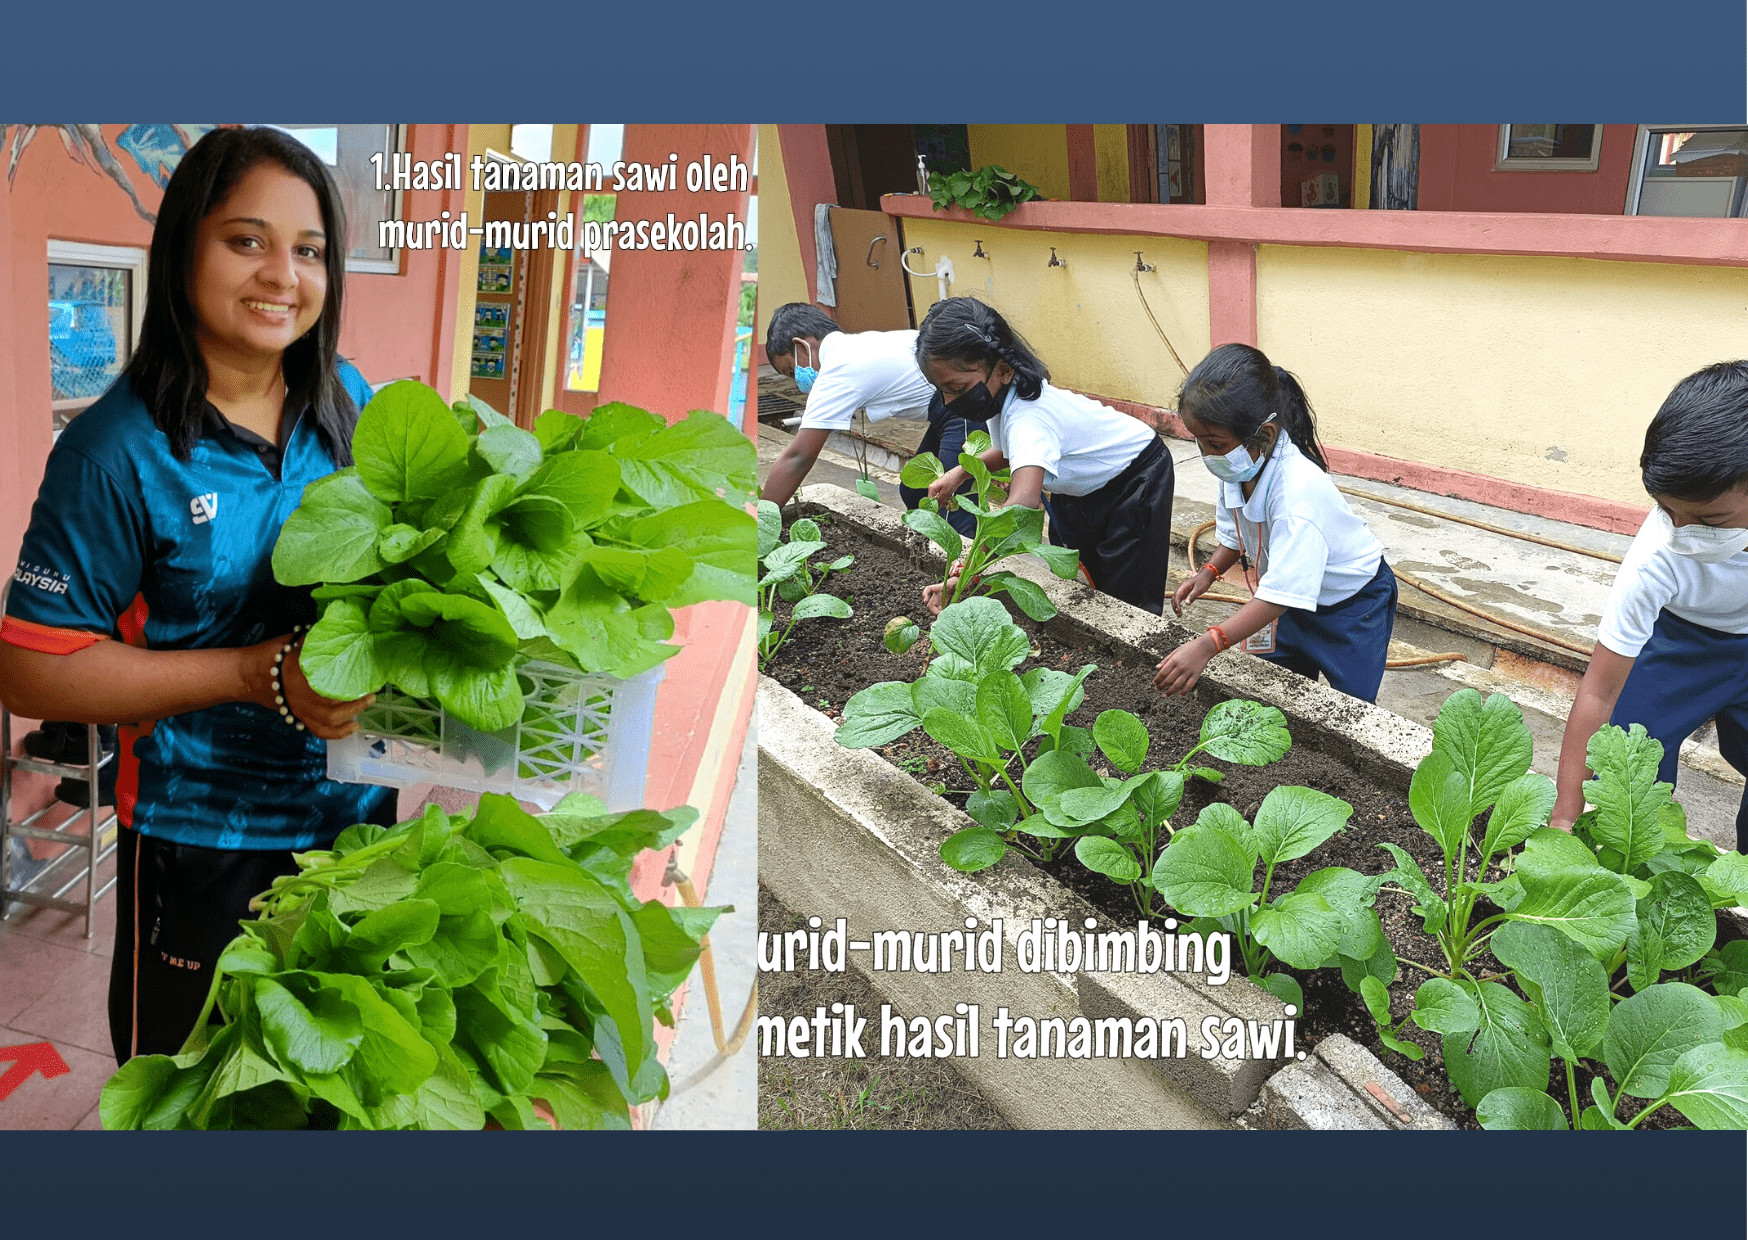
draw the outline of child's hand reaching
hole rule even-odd
[[[1193,690],[1206,665],[1216,652],[1210,639],[1205,634],[1181,645],[1158,664],[1153,683],[1155,689],[1166,695],[1184,695]]]
[[[1210,565],[1204,564],[1195,574],[1182,582],[1173,594],[1171,601],[1175,614],[1181,617],[1184,608],[1207,592],[1217,580],[1217,576]]]
[[[946,599],[956,590],[963,567],[963,560],[954,561],[944,583],[934,583],[923,588],[923,600],[931,615],[939,615],[944,608]]]

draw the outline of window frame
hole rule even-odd
[[[1511,139],[1511,124],[1505,123],[1499,125],[1494,172],[1545,172],[1549,171],[1594,172],[1599,169],[1605,126],[1599,123],[1592,126],[1593,136],[1589,157],[1583,158],[1527,157],[1510,157],[1508,153]]]
[[[121,360],[121,369],[124,373],[138,343],[145,313],[149,252],[145,247],[117,246],[49,238],[46,245],[47,263],[51,265],[85,266],[128,271],[130,278],[130,346],[127,357]],[[63,414],[77,416],[101,397],[76,397],[51,401],[51,420]]]
[[[1640,215],[1639,211],[1645,179],[1645,163],[1651,135],[1672,132],[1710,132],[1748,130],[1748,123],[1696,124],[1663,123],[1638,126],[1635,141],[1625,204],[1622,214],[1636,217]],[[1744,218],[1740,216],[1722,216],[1661,217],[1653,216],[1649,218],[1732,219]]]

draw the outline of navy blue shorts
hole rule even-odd
[[[1311,610],[1288,608],[1278,620],[1275,653],[1260,656],[1315,680],[1320,672],[1337,690],[1367,702],[1375,702],[1383,674],[1396,611],[1398,591],[1396,577],[1383,559],[1373,579],[1347,599]]]
[[[1716,718],[1720,755],[1735,769],[1748,775],[1748,634],[1728,634],[1687,621],[1666,610],[1659,614],[1649,641],[1634,662],[1610,721],[1623,729],[1636,722],[1665,746],[1658,778],[1673,785],[1677,782],[1679,746],[1709,719]],[[1737,814],[1737,852],[1748,851],[1748,798],[1746,794]]]

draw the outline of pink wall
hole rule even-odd
[[[1605,125],[1598,169],[1593,172],[1561,171],[1495,171],[1500,126],[1496,125],[1421,125],[1418,206],[1425,211],[1528,212],[1621,215],[1624,211],[1637,125]]]
[[[837,203],[837,192],[825,126],[821,125],[778,125],[778,130],[785,173],[810,301],[815,287],[817,262],[815,242],[814,211],[817,203]],[[827,314],[835,313],[830,307],[824,307]]]

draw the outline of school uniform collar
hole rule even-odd
[[[307,402],[295,415],[290,414],[292,399],[288,398],[282,414],[281,424],[285,440],[284,444],[275,443],[230,420],[209,399],[204,406],[201,433],[203,438],[221,440],[227,436],[256,455],[275,478],[280,476],[285,455],[304,415],[309,409]]]
[[[1246,519],[1255,523],[1266,517],[1266,503],[1273,477],[1287,467],[1290,458],[1301,455],[1294,443],[1283,432],[1277,438],[1275,449],[1259,474],[1251,497],[1246,500],[1241,483],[1220,481],[1222,506],[1233,511],[1241,511]]]

